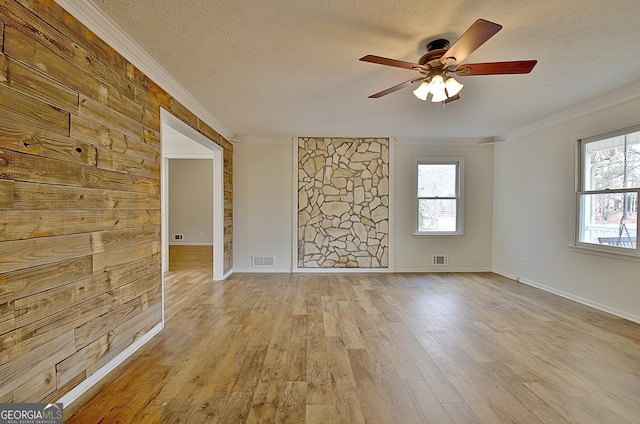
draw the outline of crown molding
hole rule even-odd
[[[640,98],[640,80],[624,87],[594,98],[564,110],[558,113],[553,114],[513,130],[507,131],[498,137],[505,139],[512,139],[518,137],[576,118],[592,113],[594,113],[632,101]]]
[[[228,128],[210,112],[183,87],[125,32],[90,0],[55,0],[59,5],[81,22],[130,62],[206,123],[226,138],[233,138],[233,132]]]

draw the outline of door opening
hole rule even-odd
[[[161,231],[162,273],[168,272],[169,262],[169,241],[170,237],[169,226],[169,159],[204,159],[211,160],[213,165],[212,186],[212,230],[213,250],[213,281],[219,281],[224,279],[224,224],[223,151],[221,147],[215,144],[166,110],[161,109],[161,153],[162,157],[161,168]],[[164,295],[164,277],[163,279],[163,297]]]

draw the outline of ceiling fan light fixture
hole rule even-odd
[[[464,85],[460,83],[452,77],[449,77],[444,84],[448,95],[448,97],[450,97],[454,96],[459,93],[464,86]]]
[[[423,82],[422,82],[418,88],[413,91],[414,95],[419,99],[425,101],[426,101],[427,97],[429,93],[429,83],[425,81]]]
[[[434,75],[429,84],[429,91],[432,95],[432,102],[440,102],[445,101],[448,97],[445,91],[445,86],[444,81],[442,75]]]

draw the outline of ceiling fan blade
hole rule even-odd
[[[446,104],[460,99],[460,95],[458,94],[455,95],[450,97],[445,100],[444,103]]]
[[[446,65],[448,61],[454,63],[460,63],[469,55],[502,29],[501,25],[482,19],[477,19],[466,31],[440,59],[441,62]]]
[[[528,60],[524,61],[498,62],[493,62],[470,64],[464,64],[459,66],[455,73],[460,76],[498,75],[503,74],[525,74],[531,72],[537,62],[536,60]]]
[[[386,95],[394,92],[399,90],[403,88],[424,80],[426,78],[424,77],[418,77],[413,79],[412,79],[399,84],[369,96],[369,98],[379,98]]]
[[[361,61],[390,66],[402,68],[412,70],[417,68],[422,69],[428,70],[429,68],[419,64],[415,63],[409,62],[393,59],[372,55],[367,55],[359,59]]]

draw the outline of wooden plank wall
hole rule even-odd
[[[57,400],[159,323],[161,318],[160,213],[160,106],[165,108],[224,149],[225,201],[225,273],[232,268],[232,145],[51,0],[0,0],[0,247],[0,402],[36,402]]]

